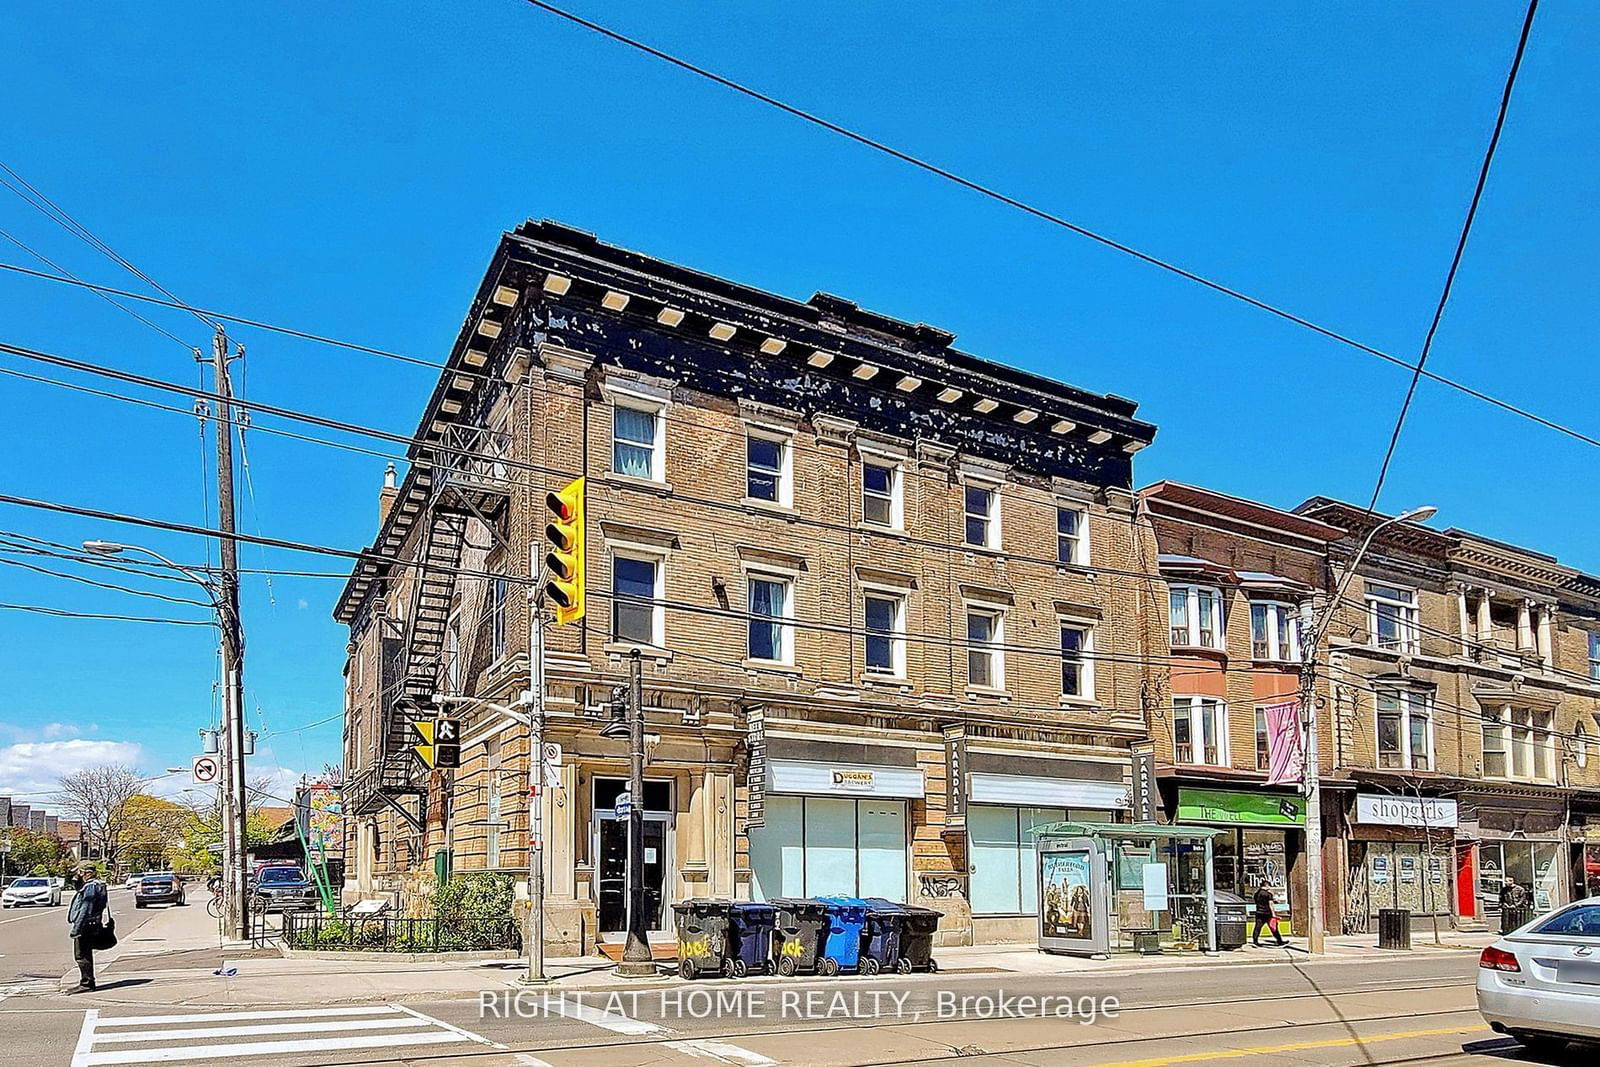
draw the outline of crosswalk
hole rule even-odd
[[[159,1015],[109,1016],[90,1009],[86,1014],[71,1063],[73,1067],[219,1060],[261,1056],[294,1056],[362,1050],[384,1050],[464,1043],[505,1051],[506,1046],[399,1004],[380,1005],[300,1009],[233,1011]]]

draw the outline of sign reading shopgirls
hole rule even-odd
[[[1457,801],[1441,798],[1426,798],[1373,795],[1358,795],[1356,799],[1355,821],[1361,824],[1424,828],[1455,828],[1458,824]]]

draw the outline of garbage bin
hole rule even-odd
[[[1378,914],[1379,938],[1378,947],[1382,949],[1401,950],[1411,950],[1411,913],[1406,909],[1380,909]]]
[[[1250,906],[1241,895],[1219,890],[1214,892],[1216,912],[1217,950],[1236,950],[1242,947],[1248,938]]]
[[[867,907],[861,943],[860,974],[871,975],[896,968],[902,958],[903,923],[904,913],[903,906],[883,898],[868,898],[864,901]]]
[[[769,904],[744,901],[733,902],[730,910],[729,939],[725,972],[732,977],[741,978],[752,972],[757,973],[769,972],[772,967],[772,949],[775,909]]]
[[[771,952],[777,974],[793,977],[796,973],[811,973],[816,970],[819,954],[829,929],[828,907],[818,900],[797,898],[776,898],[770,902],[775,909],[774,926],[771,941]]]
[[[826,906],[829,925],[825,943],[817,961],[818,973],[832,978],[843,970],[855,970],[859,967],[863,933],[869,908],[865,899],[851,897],[822,897],[818,900]]]
[[[1508,934],[1532,921],[1537,915],[1536,909],[1531,907],[1501,908],[1500,934]]]
[[[901,929],[900,958],[895,968],[899,972],[924,971],[933,972],[937,970],[937,964],[932,955],[933,943],[942,913],[930,908],[907,904],[901,906]]]
[[[702,974],[722,974],[729,962],[729,942],[731,902],[725,899],[691,898],[672,905],[676,921],[679,974],[686,979],[693,979]]]

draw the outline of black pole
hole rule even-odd
[[[647,938],[645,888],[643,872],[644,860],[644,712],[642,698],[642,661],[638,648],[632,651],[628,692],[630,728],[630,768],[629,785],[627,891],[627,938],[617,973],[629,977],[655,976],[656,970]]]

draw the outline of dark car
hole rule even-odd
[[[173,872],[159,872],[144,875],[135,887],[135,908],[142,908],[149,904],[163,903],[182,906],[187,903],[183,881]]]
[[[260,911],[291,910],[314,907],[319,899],[317,889],[299,869],[290,867],[265,867],[260,872],[254,886],[255,907]]]

